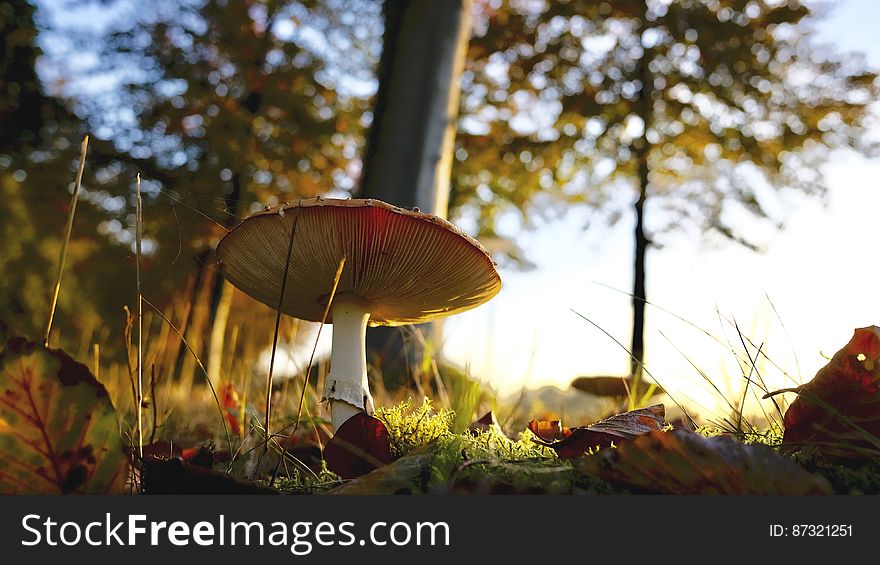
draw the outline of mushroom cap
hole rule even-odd
[[[340,260],[347,257],[334,300],[358,301],[370,314],[370,326],[392,326],[425,322],[469,309],[488,301],[501,290],[500,277],[488,252],[475,240],[447,221],[432,215],[404,209],[373,199],[343,199],[315,198],[271,208],[248,217],[221,239],[217,251],[221,272],[233,285],[272,308],[278,307],[291,232],[296,227],[281,311],[300,319],[321,322]],[[332,324],[332,311],[326,321]]]

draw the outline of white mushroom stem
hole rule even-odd
[[[330,402],[331,419],[334,433],[347,420],[356,414],[365,411],[370,415],[373,411],[373,402],[367,378],[365,345],[366,329],[370,314],[361,304],[338,296],[331,307],[333,331],[330,372],[325,381],[323,399]]]

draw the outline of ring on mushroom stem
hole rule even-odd
[[[333,327],[330,374],[326,378],[322,400],[329,400],[334,433],[346,419],[361,411],[374,411],[366,370],[365,343],[366,326],[394,326],[426,322],[476,307],[494,297],[501,289],[501,279],[488,252],[478,242],[447,221],[432,215],[402,209],[378,200],[314,198],[263,211],[250,216],[222,238],[217,249],[221,272],[237,288],[275,309],[279,302],[288,241],[295,220],[297,229],[280,311],[301,319],[321,322],[341,257],[347,258],[327,320]]]

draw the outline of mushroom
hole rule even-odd
[[[334,433],[349,417],[363,411],[370,415],[374,409],[367,376],[365,346],[366,326],[394,326],[426,322],[477,307],[500,292],[501,279],[488,252],[478,242],[447,221],[432,215],[404,209],[373,199],[332,199],[319,197],[271,208],[248,217],[220,240],[217,251],[221,273],[234,285],[256,299],[276,309],[280,301],[282,312],[301,319],[322,322],[339,264],[346,259],[326,321],[333,325],[330,371],[325,380],[322,401],[329,401]],[[288,268],[285,296],[280,296],[292,229],[296,229]]]

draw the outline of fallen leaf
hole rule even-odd
[[[469,426],[468,430],[472,432],[487,431],[493,431],[502,435],[502,429],[493,411],[491,410],[485,414]]]
[[[435,454],[431,446],[426,446],[383,466],[375,471],[348,482],[332,490],[329,494],[340,495],[389,495],[422,494],[428,490],[429,468],[435,461]]]
[[[705,437],[699,434],[682,430],[673,430],[667,432],[655,431],[620,445],[617,449],[604,450],[583,460],[579,467],[586,474],[644,492],[667,494],[785,495],[831,494],[834,490],[824,477],[810,473],[785,456],[764,445],[757,444],[745,445],[730,437]]]
[[[785,412],[783,446],[791,451],[810,444],[826,456],[853,459],[864,459],[867,455],[880,456],[880,327],[875,326],[856,329],[850,342],[833,356],[812,380],[799,388],[798,396]]]
[[[665,410],[663,404],[659,404],[615,415],[590,426],[573,428],[566,434],[567,428],[563,428],[559,423],[559,432],[564,438],[557,441],[542,440],[538,435],[538,442],[555,450],[558,457],[568,459],[582,456],[587,450],[597,447],[604,447],[648,433],[655,430],[659,430],[664,426]],[[532,429],[532,423],[528,426]]]
[[[271,488],[235,478],[223,473],[212,471],[202,466],[187,463],[178,458],[164,459],[145,457],[143,464],[142,482],[143,494],[151,495],[172,494],[280,494],[277,490]]]
[[[391,451],[390,437],[385,425],[378,419],[361,412],[345,421],[324,449],[324,457],[330,470],[345,479],[355,478],[387,464],[395,459]]]
[[[169,459],[177,457],[182,458],[183,451],[179,444],[163,440],[158,440],[154,442],[143,446],[142,451],[144,458],[151,457],[157,459]],[[137,451],[137,446],[134,446],[133,452]]]
[[[86,367],[59,349],[47,349],[43,345],[15,337],[7,342],[0,357],[0,494],[98,494],[122,492],[127,478],[128,458],[122,447],[115,411],[106,391]]]
[[[236,435],[240,435],[243,430],[239,421],[239,416],[241,413],[241,401],[238,393],[232,384],[227,384],[220,390],[220,400],[224,413],[224,417],[232,432]]]
[[[431,492],[438,494],[460,494],[493,495],[502,494],[523,495],[572,494],[574,490],[574,480],[577,473],[573,467],[566,465],[559,465],[558,461],[544,459],[510,460],[489,459],[465,461],[458,465],[449,483]]]
[[[561,420],[531,420],[528,424],[529,430],[544,442],[557,442],[571,435],[571,429],[562,426]]]
[[[230,457],[229,451],[217,451],[211,441],[195,447],[182,448],[180,443],[172,442],[165,440],[158,440],[150,444],[143,446],[143,459],[166,460],[178,458],[190,464],[210,469],[217,463],[229,461]],[[137,450],[136,446],[131,449],[133,456]]]

